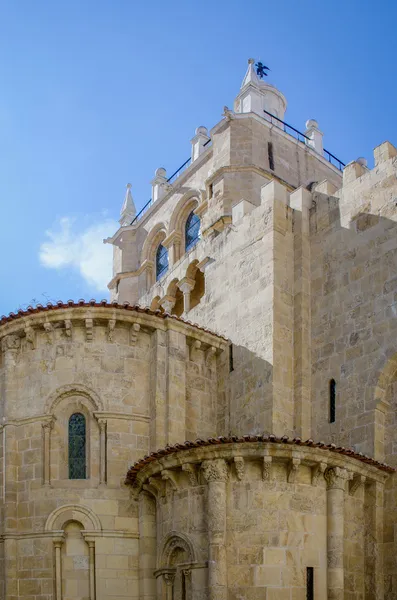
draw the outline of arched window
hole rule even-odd
[[[156,258],[156,280],[160,279],[168,270],[168,250],[161,244],[157,247]]]
[[[80,413],[75,413],[70,416],[68,431],[69,435],[68,444],[69,472],[69,479],[86,479],[86,420],[84,415]]]
[[[185,229],[185,250],[187,251],[195,246],[195,245],[199,239],[200,227],[200,218],[192,211],[189,215],[186,222]]]
[[[334,423],[336,419],[336,383],[334,379],[331,379],[329,383],[329,417],[330,423]]]

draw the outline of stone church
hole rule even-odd
[[[309,120],[303,133],[285,122],[286,99],[278,89],[259,78],[252,58],[232,109],[225,107],[220,121],[210,131],[200,126],[191,141],[191,157],[170,177],[163,168],[156,169],[150,202],[137,214],[128,184],[118,231],[105,241],[114,248],[114,271],[109,286],[112,301],[72,301],[27,308],[0,319],[0,564],[2,600],[390,600],[397,598],[397,223],[397,149],[386,141],[375,148],[373,170],[362,157],[345,165],[323,146],[323,134],[316,120]]]

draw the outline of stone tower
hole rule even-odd
[[[117,233],[106,241],[114,246],[114,274],[110,283],[111,301],[63,302],[30,308],[0,319],[0,599],[10,600],[290,600],[395,600],[397,596],[397,494],[396,475],[397,351],[396,330],[397,274],[397,150],[386,141],[374,150],[375,166],[371,171],[363,158],[345,165],[323,147],[323,135],[316,120],[308,120],[304,134],[285,122],[286,100],[280,91],[258,78],[252,58],[232,110],[225,107],[220,122],[210,131],[198,126],[191,141],[190,157],[170,178],[162,167],[154,172],[151,201],[137,214],[128,183]]]

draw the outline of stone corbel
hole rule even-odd
[[[270,481],[271,477],[271,470],[272,458],[273,457],[268,454],[263,455],[262,476],[262,480],[265,481]]]
[[[213,361],[216,355],[216,348],[212,346],[211,346],[207,349],[206,353],[205,358],[206,367],[207,366],[211,368],[213,365]]]
[[[54,332],[54,328],[52,323],[48,322],[45,322],[43,325],[48,343],[51,344],[53,343]]]
[[[313,486],[317,486],[318,485],[319,481],[324,474],[327,467],[327,463],[321,462],[315,465],[311,470],[311,482]]]
[[[156,477],[150,477],[149,480],[149,486],[152,490],[147,490],[152,493],[154,493],[152,491],[153,489],[157,492],[155,493],[156,497],[164,497],[165,493],[166,485],[164,480]],[[144,485],[142,488],[146,490],[147,485]]]
[[[109,342],[113,342],[114,331],[115,329],[116,323],[116,319],[110,319],[108,322],[108,330],[107,328],[108,340]]]
[[[189,360],[192,362],[197,362],[198,358],[202,355],[201,346],[202,346],[202,342],[198,340],[194,340],[192,344],[190,345]]]
[[[287,481],[290,483],[295,483],[299,467],[301,463],[301,459],[299,458],[294,457],[289,461],[288,468],[288,472]]]
[[[242,481],[244,477],[245,471],[245,467],[244,458],[240,456],[236,456],[235,458],[234,456],[234,462],[236,471],[237,479],[240,481]]]
[[[178,485],[176,473],[173,471],[165,469],[161,471],[161,476],[164,481],[169,481],[172,487],[173,492],[174,491],[178,491],[179,487]]]
[[[182,471],[186,472],[188,476],[190,485],[193,486],[197,485],[198,482],[197,477],[197,473],[196,468],[193,464],[189,463],[186,463],[182,464]]]
[[[204,273],[208,266],[214,262],[215,262],[214,259],[207,256],[201,261],[197,264],[197,268],[202,272]]]
[[[64,321],[64,333],[67,338],[71,338],[72,336],[72,325],[71,320],[68,319]]]
[[[354,496],[359,488],[365,484],[366,478],[365,476],[357,474],[355,474],[349,483],[349,495]]]
[[[25,335],[27,344],[29,345],[31,349],[35,349],[36,346],[35,341],[35,332],[33,328],[28,324],[25,328]]]
[[[135,323],[131,326],[130,331],[130,344],[133,346],[135,346],[138,338],[138,336],[140,329],[141,328],[139,323]]]
[[[93,338],[93,319],[91,318],[86,318],[85,321],[86,337],[86,341],[90,342]]]

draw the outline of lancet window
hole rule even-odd
[[[69,437],[68,442],[69,475],[69,479],[86,479],[86,420],[84,415],[80,413],[73,413],[69,419],[68,430]]]
[[[189,215],[186,222],[185,229],[185,247],[186,251],[190,250],[196,244],[199,239],[200,235],[200,218],[192,211]]]
[[[156,280],[158,280],[167,272],[168,268],[168,250],[161,244],[157,247],[156,258]]]

